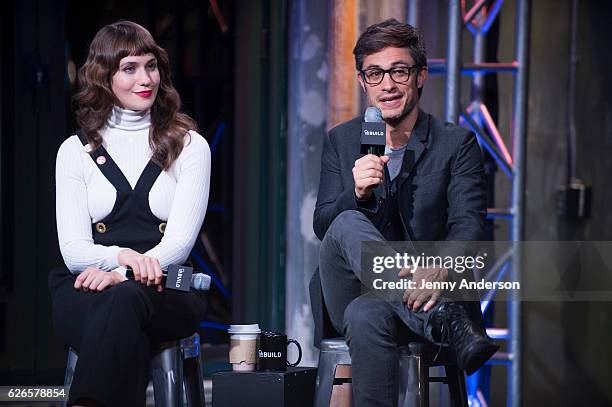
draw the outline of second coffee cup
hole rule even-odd
[[[265,331],[260,334],[259,340],[258,359],[257,369],[260,371],[286,371],[288,365],[294,367],[300,363],[302,356],[302,352],[301,347],[297,341],[293,339],[288,339],[285,334],[274,332],[265,332]],[[299,353],[297,361],[294,363],[289,363],[287,360],[287,346],[292,343],[295,344]]]

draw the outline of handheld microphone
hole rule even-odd
[[[192,289],[202,291],[209,290],[211,282],[211,278],[209,275],[202,273],[193,273],[193,268],[186,266],[169,265],[167,269],[163,269],[162,285],[167,289],[189,292]],[[126,273],[126,277],[131,280],[134,280],[133,270],[127,266]]]
[[[386,125],[383,120],[381,111],[376,107],[367,107],[362,124],[361,141],[361,154],[373,154],[379,156],[384,155],[386,140]]]

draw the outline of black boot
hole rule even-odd
[[[458,366],[469,375],[473,374],[477,370],[499,349],[499,346],[492,342],[483,328],[470,319],[464,306],[456,302],[443,302],[433,314],[431,318],[434,334],[441,343],[449,345],[455,352]]]

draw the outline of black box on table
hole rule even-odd
[[[286,372],[236,372],[232,371],[218,372],[213,375],[212,398],[213,407],[259,406],[272,407],[312,407],[314,400],[314,394],[317,368],[299,367],[294,368],[290,367]]]

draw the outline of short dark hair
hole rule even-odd
[[[353,51],[355,57],[356,69],[361,72],[365,57],[380,51],[387,47],[408,48],[412,57],[419,69],[427,66],[427,61],[425,44],[421,35],[416,28],[408,24],[401,23],[395,19],[388,19],[368,27],[360,36]]]

